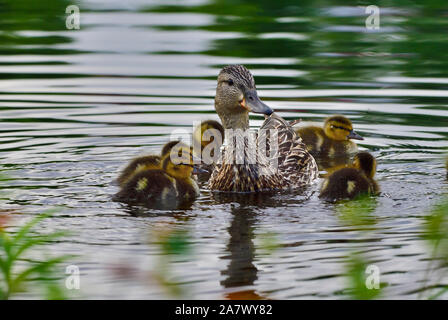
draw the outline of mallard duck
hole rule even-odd
[[[164,156],[169,153],[174,146],[180,142],[178,141],[170,141],[164,145],[160,155],[151,155],[141,156],[134,159],[123,169],[116,180],[116,181],[119,186],[123,186],[131,179],[133,175],[141,171],[147,170],[160,169],[161,167],[161,161]]]
[[[342,199],[352,199],[361,194],[377,194],[379,191],[379,187],[374,178],[376,170],[376,160],[369,152],[358,152],[355,156],[351,167],[342,168],[331,173],[323,183],[319,197],[332,201]]]
[[[349,139],[364,140],[361,136],[354,131],[351,121],[342,115],[334,115],[325,119],[324,127],[309,126],[298,128],[296,131],[306,145],[308,150],[313,156],[318,158],[329,157],[348,156],[357,151],[357,144]]]
[[[214,191],[241,192],[254,192],[298,188],[302,188],[317,178],[318,172],[317,164],[288,122],[277,115],[273,114],[273,110],[259,99],[253,76],[243,65],[231,65],[223,68],[219,74],[215,100],[215,108],[226,131],[226,138],[223,149],[222,163],[217,164],[209,180],[209,188]],[[249,132],[249,112],[265,114],[265,121],[256,136]],[[270,145],[275,146],[269,135],[270,131],[278,133],[278,150],[271,158],[267,158],[266,153],[261,151],[264,142],[268,151]],[[226,130],[232,130],[232,136],[228,138]]]
[[[217,121],[213,120],[205,120],[199,125],[194,129],[193,136],[193,150],[195,156],[201,159],[201,168],[207,171],[208,174],[212,172],[217,159],[216,158],[224,140],[224,136],[225,134],[223,126]]]
[[[148,169],[139,171],[133,174],[131,178],[122,186],[120,191],[115,195],[114,200],[122,202],[144,204],[153,207],[175,207],[184,202],[194,200],[199,194],[199,189],[195,180],[192,176],[195,170],[190,147],[178,142],[172,147],[171,152],[167,151],[162,158],[160,168]],[[174,158],[173,154],[178,155]]]

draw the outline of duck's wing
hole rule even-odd
[[[318,167],[316,162],[312,155],[307,150],[305,145],[288,122],[274,113],[265,120],[258,133],[258,145],[260,145],[261,139],[265,139],[269,156],[269,161],[273,163],[277,162],[279,172],[289,183],[291,187],[300,187],[309,184],[318,177]],[[276,149],[271,139],[277,136],[278,145]],[[269,154],[269,151],[275,151],[273,154]]]
[[[277,171],[272,169],[266,161],[260,161],[260,157],[257,157],[256,140],[253,136],[248,140],[245,132],[236,130],[229,144],[223,147],[222,154],[222,158],[215,167],[210,178],[208,183],[210,190],[230,192],[256,192],[276,190],[281,190],[285,188],[285,183],[283,178]],[[238,147],[239,142],[243,142],[242,146]]]

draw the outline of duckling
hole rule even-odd
[[[296,131],[300,136],[307,147],[308,151],[315,157],[335,157],[346,156],[357,151],[357,144],[349,139],[364,140],[361,136],[354,131],[351,121],[342,115],[333,115],[325,120],[324,127],[310,126],[298,128]]]
[[[209,188],[214,191],[237,192],[254,192],[301,188],[309,184],[318,177],[318,169],[315,160],[308,152],[300,137],[295,133],[290,124],[277,115],[273,114],[273,110],[259,99],[253,76],[248,69],[241,65],[231,65],[223,68],[219,73],[215,99],[215,109],[218,114],[225,129],[232,129],[233,134],[232,138],[226,137],[226,146],[223,151],[222,163],[215,166],[209,181]],[[278,151],[268,160],[265,152],[261,151],[254,158],[253,145],[257,147],[264,143],[267,148],[271,143],[266,133],[276,131],[278,139]],[[265,121],[259,131],[256,138],[247,136],[249,126],[249,112],[265,114]],[[237,144],[243,144],[242,151],[235,155],[233,146],[235,139]]]
[[[379,191],[379,187],[375,180],[373,179],[376,171],[376,160],[369,152],[358,152],[355,156],[351,167],[348,167],[337,170],[330,174],[323,184],[319,197],[331,201],[348,198],[348,199],[352,199],[361,194],[377,194]]]
[[[141,156],[134,159],[123,169],[116,181],[119,186],[124,186],[132,177],[136,173],[146,170],[152,170],[161,168],[161,161],[164,156],[169,153],[174,146],[180,142],[178,141],[170,141],[164,145],[160,155],[151,155]]]
[[[162,159],[160,168],[150,169],[139,171],[133,174],[131,178],[124,184],[119,192],[114,197],[114,201],[143,204],[150,207],[161,208],[174,208],[185,202],[192,201],[199,195],[199,188],[192,174],[195,173],[195,169],[190,148],[184,144],[179,143],[172,147],[171,152],[167,152]],[[176,158],[172,156],[177,154]]]
[[[201,168],[207,171],[207,173],[211,173],[217,160],[216,158],[224,140],[224,129],[222,125],[218,122],[214,120],[208,120],[201,122],[201,125],[197,126],[194,131],[193,136],[193,146],[194,156],[201,158]],[[208,180],[209,174],[207,178]]]
[[[445,164],[447,172],[446,176],[448,180],[448,158],[447,156]]]

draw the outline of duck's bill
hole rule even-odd
[[[351,130],[348,136],[347,137],[348,139],[363,140],[364,140],[364,138],[352,130]]]
[[[209,173],[208,170],[206,170],[197,165],[194,165],[193,168],[193,174],[196,174]]]
[[[244,108],[248,110],[250,112],[268,115],[271,115],[274,111],[267,105],[260,100],[255,90],[251,90],[251,91],[246,92],[242,101],[240,101],[240,105]]]

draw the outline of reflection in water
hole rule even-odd
[[[340,223],[348,227],[352,226],[356,226],[355,228],[367,227],[374,228],[377,223],[377,218],[374,214],[377,208],[378,204],[378,199],[375,197],[367,195],[363,195],[354,200],[346,200],[340,201],[334,205],[335,213],[338,216]]]
[[[253,285],[255,280],[257,280],[257,269],[253,263],[255,254],[255,250],[253,240],[253,227],[256,220],[256,214],[252,208],[248,207],[241,207],[237,206],[231,208],[232,216],[231,224],[228,229],[230,239],[226,249],[230,254],[220,258],[230,260],[226,270],[222,271],[221,274],[227,276],[220,284],[227,288]]]
[[[165,202],[159,201],[160,202],[155,202],[151,205],[147,205],[138,203],[132,203],[121,202],[120,205],[123,209],[125,211],[132,215],[136,216],[145,215],[152,210],[170,211],[171,210],[190,210],[195,201],[194,199],[187,199],[189,200],[184,200],[180,202],[174,201],[169,202]]]
[[[158,208],[151,207],[151,208],[144,206],[140,205],[128,204],[124,203],[120,204],[123,211],[132,216],[136,217],[159,216],[164,215],[175,216],[184,213],[184,211],[191,210],[193,205],[194,201],[186,202],[179,206],[175,203],[174,203],[171,208],[168,206],[162,206]]]

